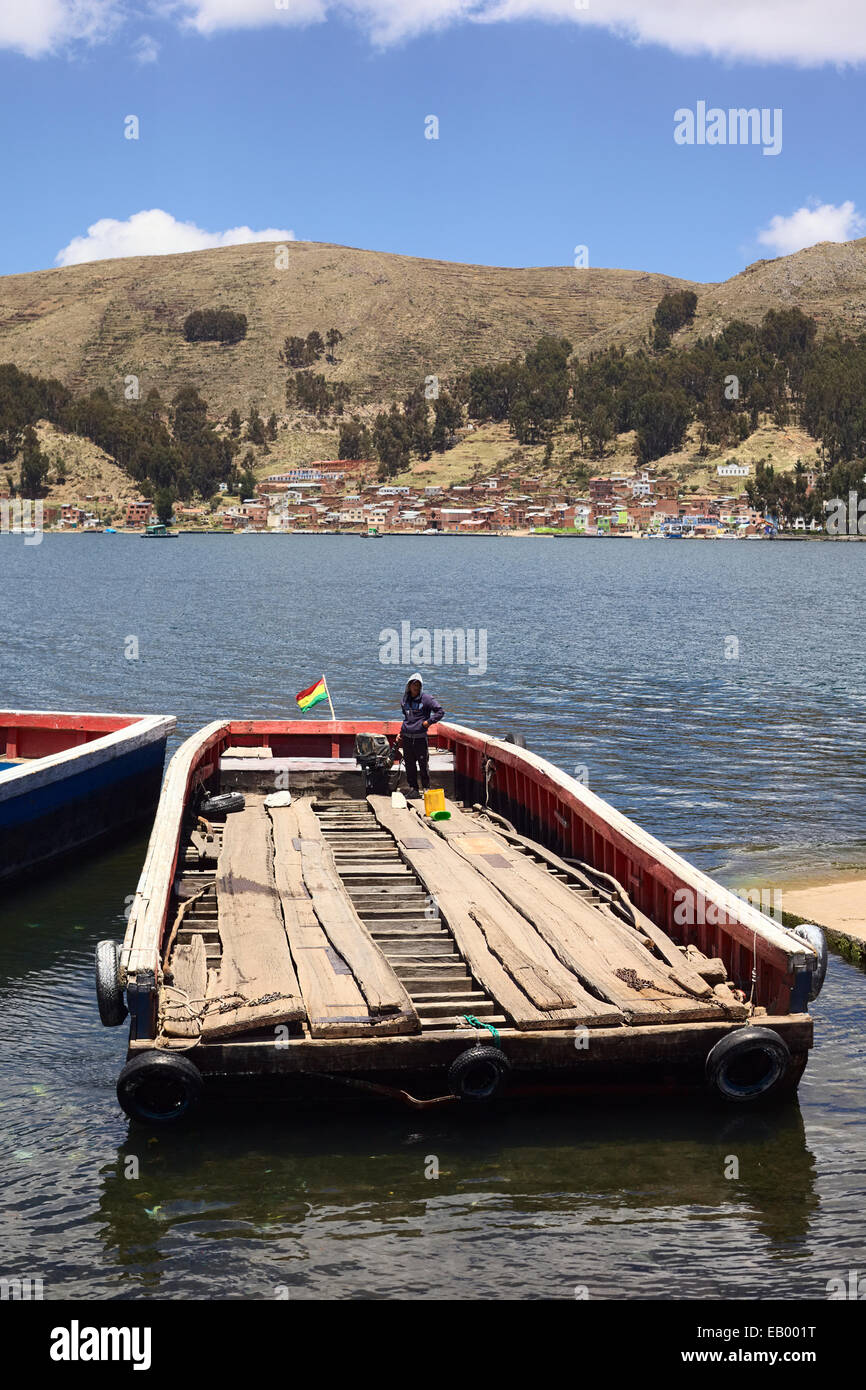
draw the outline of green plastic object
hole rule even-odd
[[[431,819],[438,821],[452,818],[451,817],[451,813],[447,811],[438,811],[433,813]]]

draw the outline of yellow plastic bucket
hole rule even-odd
[[[445,797],[443,789],[432,789],[424,791],[424,805],[425,815],[430,816],[437,812],[441,812],[446,810]]]

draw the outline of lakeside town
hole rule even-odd
[[[590,477],[584,491],[543,474],[530,475],[508,472],[470,482],[413,486],[369,480],[375,464],[368,460],[320,460],[268,476],[257,482],[253,496],[231,499],[222,483],[222,501],[215,506],[175,504],[171,517],[158,517],[153,502],[141,496],[128,502],[114,527],[106,525],[100,513],[117,503],[109,494],[83,498],[82,503],[44,504],[43,525],[48,530],[89,532],[107,530],[145,532],[161,522],[181,532],[213,533],[426,534],[565,535],[724,539],[773,537],[779,533],[778,521],[754,509],[742,487],[750,469],[732,462],[717,467],[721,486],[731,491],[714,495],[685,491],[677,480],[650,467]],[[822,525],[797,518],[792,530],[822,532]]]

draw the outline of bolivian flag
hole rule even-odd
[[[329,699],[329,695],[324,675],[320,680],[310,687],[297,694],[296,701],[300,709],[305,711],[322,701]]]

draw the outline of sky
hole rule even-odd
[[[4,204],[0,235],[0,273],[9,274],[123,255],[159,254],[252,240],[328,242],[435,259],[508,266],[584,264],[662,272],[701,282],[726,279],[757,259],[865,234],[866,0],[396,0],[0,0],[0,117]],[[732,111],[765,113],[746,129]]]

